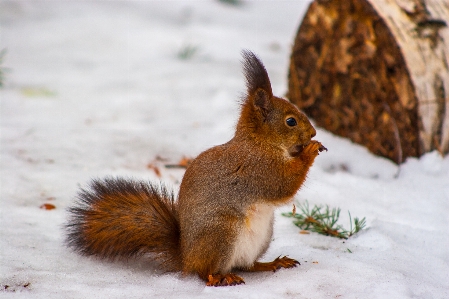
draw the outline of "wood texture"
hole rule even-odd
[[[368,147],[373,153],[387,157],[397,163],[401,163],[409,156],[418,157],[424,153],[436,149],[443,153],[449,153],[449,0],[315,0],[310,6],[298,31],[291,56],[288,97],[316,121],[317,125]]]

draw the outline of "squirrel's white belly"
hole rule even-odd
[[[250,268],[254,263],[267,249],[271,240],[273,229],[273,219],[275,206],[267,204],[253,204],[247,211],[245,220],[245,224],[237,237],[232,255],[228,265],[229,271],[233,268]]]

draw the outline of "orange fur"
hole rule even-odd
[[[171,193],[152,184],[122,179],[107,179],[93,182],[90,189],[81,191],[76,205],[69,210],[71,217],[68,223],[68,245],[83,254],[112,259],[147,255],[157,261],[167,270],[195,273],[209,285],[217,286],[241,284],[245,280],[231,272],[235,269],[251,271],[274,271],[279,268],[291,268],[300,263],[284,256],[266,264],[257,261],[266,251],[270,243],[273,229],[273,211],[276,206],[288,203],[303,184],[308,171],[319,151],[326,149],[317,141],[310,140],[317,133],[305,115],[286,100],[273,96],[268,75],[262,63],[252,52],[243,52],[245,77],[247,81],[247,95],[243,102],[234,137],[228,142],[205,151],[190,163],[182,180],[177,203]]]

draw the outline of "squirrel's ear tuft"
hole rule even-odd
[[[271,84],[269,79],[268,74],[264,66],[258,57],[252,52],[247,50],[242,50],[243,62],[243,71],[246,79],[246,83],[248,96],[255,95],[256,91],[259,92],[258,90],[261,89],[265,92],[268,97],[269,98],[273,96],[272,93]]]

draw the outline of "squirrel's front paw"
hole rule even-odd
[[[293,156],[315,156],[319,154],[319,152],[326,151],[327,151],[327,148],[320,143],[321,142],[315,140],[311,140],[307,145],[296,145],[289,153]]]
[[[315,154],[315,152],[317,156],[319,153],[320,152],[325,151],[323,150],[327,151],[327,148],[322,145],[319,141],[313,140],[303,149],[303,153],[307,155]]]

